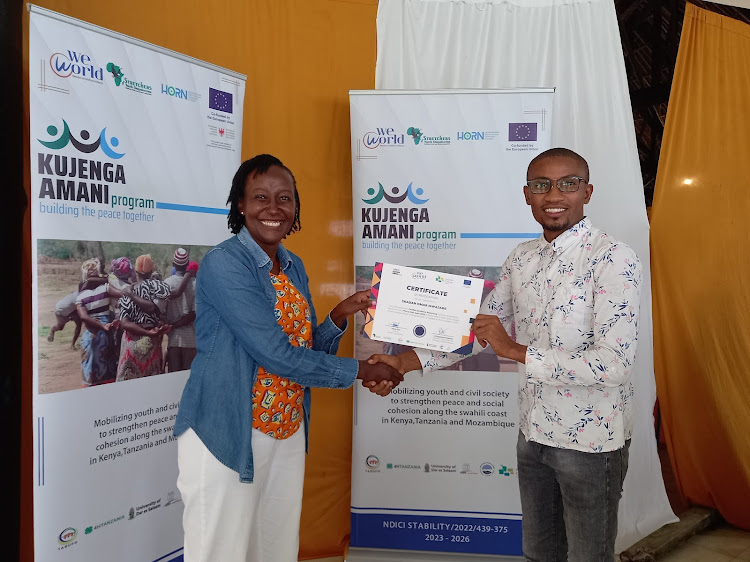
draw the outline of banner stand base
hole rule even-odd
[[[523,557],[471,554],[456,552],[443,552],[360,548],[350,547],[344,562],[460,562],[464,561],[479,562],[519,562]]]

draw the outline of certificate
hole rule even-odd
[[[473,347],[474,333],[470,326],[479,310],[484,281],[479,279],[390,264],[376,263],[373,274],[371,294],[374,304],[368,311],[364,332],[371,339],[434,350],[464,354],[470,353]]]

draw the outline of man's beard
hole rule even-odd
[[[559,232],[567,230],[571,225],[569,221],[557,223],[542,223],[543,229],[550,232]]]

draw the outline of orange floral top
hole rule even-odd
[[[253,427],[274,438],[285,439],[293,435],[299,428],[303,419],[303,403],[304,387],[287,379],[265,371],[264,367],[259,367],[257,377],[252,394]],[[309,307],[305,297],[298,292],[283,271],[278,274],[270,274],[272,283],[276,291],[276,302],[274,312],[277,321],[287,335],[292,346],[309,348],[312,343],[312,327]]]

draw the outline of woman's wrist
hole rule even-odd
[[[336,307],[328,314],[334,324],[341,330],[343,329],[346,323],[347,316],[337,312]]]

